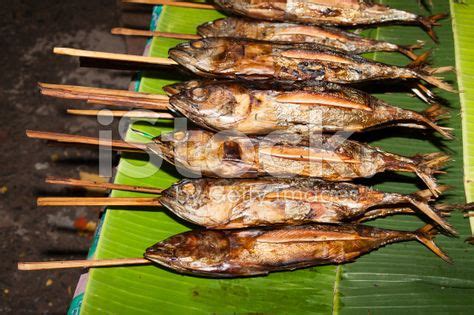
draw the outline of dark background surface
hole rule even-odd
[[[40,96],[36,82],[75,84],[123,89],[128,87],[132,73],[116,71],[79,68],[77,59],[52,54],[52,47],[60,46],[109,51],[138,53],[143,50],[143,39],[126,40],[108,33],[111,28],[119,25],[136,26],[147,22],[151,8],[146,6],[140,11],[121,8],[117,0],[19,1],[2,0],[0,4],[0,37],[2,41],[0,57],[1,74],[0,103],[0,141],[2,148],[0,155],[0,235],[1,239],[0,282],[0,313],[28,314],[65,313],[70,302],[81,270],[43,271],[20,272],[15,269],[17,261],[84,259],[91,242],[91,234],[80,233],[72,228],[75,219],[80,218],[97,221],[100,208],[37,208],[35,202],[37,196],[81,195],[87,193],[58,186],[45,185],[44,180],[45,176],[78,177],[80,172],[97,173],[98,155],[96,149],[84,150],[54,146],[48,146],[45,142],[27,139],[25,135],[25,129],[44,130],[89,135],[98,135],[98,124],[95,118],[67,116],[65,108],[86,108],[70,101]]]

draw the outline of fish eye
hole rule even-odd
[[[174,141],[175,140],[180,141],[184,139],[186,135],[185,132],[181,131],[179,131],[173,134]]]
[[[225,19],[218,19],[220,20],[216,20],[214,23],[216,27],[223,27],[227,25],[225,24],[227,24]]]
[[[204,41],[200,40],[195,40],[197,41],[193,41],[189,44],[194,48],[200,49],[205,47],[205,45]]]
[[[190,183],[185,183],[187,184],[183,185],[182,189],[185,194],[189,196],[189,195],[193,195],[196,191],[196,188],[194,184]]]
[[[193,99],[200,101],[204,101],[207,97],[207,94],[205,89],[201,88],[196,88],[191,91]]]
[[[192,80],[194,81],[188,81],[188,83],[187,84],[189,88],[195,88],[199,86],[200,82],[196,80]]]

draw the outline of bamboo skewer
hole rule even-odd
[[[18,262],[18,270],[29,270],[27,271],[36,270],[62,269],[75,268],[80,268],[103,267],[119,266],[134,265],[148,265],[153,263],[147,259],[141,258],[121,258],[117,259],[91,260],[80,260],[58,261],[32,262]]]
[[[64,143],[70,143],[83,144],[105,146],[112,146],[112,149],[120,151],[124,151],[141,152],[147,149],[146,144],[138,143],[129,143],[124,141],[116,140],[102,140],[98,138],[82,136],[66,134],[58,133],[37,131],[31,130],[27,130],[26,135],[30,138],[46,140],[54,141]]]
[[[178,39],[191,40],[197,39],[201,39],[202,37],[198,35],[192,34],[185,34],[177,33],[163,32],[146,30],[142,30],[126,28],[118,28],[120,27],[111,29],[111,33],[115,35],[135,36],[154,37],[158,37]]]
[[[181,1],[159,0],[123,0],[124,3],[148,4],[153,5],[165,5],[172,6],[189,8],[202,9],[218,10],[219,8],[214,5],[210,4]]]
[[[159,194],[164,190],[160,189],[151,187],[139,186],[127,185],[111,183],[98,182],[92,181],[82,180],[71,178],[64,178],[48,177],[44,182],[51,184],[72,186],[81,187],[89,187],[107,189],[136,192],[149,193],[155,194]]]
[[[67,109],[68,114],[84,116],[95,116],[118,117],[140,118],[161,119],[174,119],[173,115],[166,113],[160,113],[148,111],[129,111],[105,110],[107,111],[101,110],[89,110],[71,109]]]
[[[174,66],[178,64],[173,60],[168,58],[152,57],[138,55],[134,55],[115,53],[93,51],[61,47],[55,47],[53,51],[56,54],[88,58],[101,59],[118,61],[133,62],[149,64],[169,66]]]
[[[161,206],[161,203],[158,198],[128,197],[38,197],[37,200],[37,205],[40,206],[133,206],[156,207]]]
[[[123,90],[109,89],[81,86],[39,83],[40,90],[43,95],[61,98],[70,99],[86,100],[89,104],[97,104],[115,106],[130,107],[143,109],[160,110],[167,110],[168,108],[169,97],[165,95],[153,94]]]
[[[92,99],[88,99],[86,103],[92,105],[101,105],[117,107],[124,107],[135,108],[143,110],[154,110],[152,111],[166,110],[168,106],[162,106],[159,104],[157,104],[161,106],[154,105],[148,105],[146,104],[133,101],[119,101],[111,99],[107,100],[103,99],[99,99],[91,98]]]
[[[143,99],[157,101],[168,102],[169,97],[165,95],[155,94],[125,90],[111,89],[91,87],[70,85],[43,83],[38,83],[41,90],[42,94],[55,96],[58,95],[62,95],[65,97],[70,95],[77,96],[85,95],[92,96],[112,96],[116,97],[120,96],[132,98],[137,99]]]

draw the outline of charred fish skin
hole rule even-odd
[[[392,9],[387,6],[379,4],[366,0],[345,0],[341,1],[325,0],[294,0],[260,1],[245,0],[243,1],[215,0],[215,3],[225,10],[241,15],[259,19],[275,21],[290,21],[321,25],[333,25],[348,26],[378,24],[397,21],[410,22],[416,22],[419,18],[417,15],[404,11]]]
[[[371,39],[332,27],[286,23],[281,23],[251,20],[252,19],[228,17],[203,24],[198,27],[198,34],[205,38],[210,37],[230,37],[263,41],[276,42],[305,43],[319,44],[354,54],[359,54],[371,52],[382,51],[393,52],[398,51],[406,55],[412,59],[416,59],[416,55],[410,50],[420,48],[422,44],[418,44],[408,47],[404,47],[390,43]]]
[[[446,14],[440,14],[430,17],[425,17],[401,10],[394,9],[384,5],[375,3],[370,0],[345,0],[341,1],[327,0],[293,0],[261,1],[245,0],[241,1],[219,0],[213,1],[224,10],[236,14],[257,19],[273,21],[284,21],[308,24],[342,26],[349,26],[383,24],[391,23],[400,24],[410,24],[419,25],[424,28],[433,39],[436,40],[436,36],[432,30],[439,19],[446,17]]]
[[[205,81],[201,84],[197,81],[192,81],[187,84],[181,84],[167,88],[176,92],[170,97],[170,104],[171,108],[187,117],[195,123],[203,127],[214,131],[229,130],[234,130],[250,135],[265,135],[275,131],[281,131],[300,134],[307,137],[316,132],[335,132],[339,131],[358,132],[382,126],[395,126],[401,122],[413,121],[413,126],[420,125],[421,128],[431,127],[450,139],[450,133],[437,125],[434,121],[445,112],[440,109],[435,112],[431,109],[426,111],[435,115],[420,113],[391,106],[383,101],[361,91],[331,83],[317,82],[310,84],[294,84],[291,88],[274,85],[275,89],[270,89],[241,82],[215,82]]]
[[[434,70],[430,72],[420,68],[399,67],[368,60],[358,55],[353,55],[315,44],[282,44],[223,38],[206,38],[180,44],[169,50],[169,57],[189,70],[205,77],[217,77],[231,79],[263,80],[268,79],[295,81],[313,81],[320,80],[336,83],[347,84],[373,80],[392,79],[419,79],[446,90],[454,91],[451,86],[431,74]]]
[[[282,224],[299,224],[307,222],[316,222],[337,223],[350,221],[361,216],[366,209],[373,205],[386,203],[390,199],[394,202],[404,199],[394,195],[385,195],[365,187],[346,183],[332,183],[317,179],[289,178],[263,178],[259,179],[207,179],[185,180],[174,185],[162,193],[160,202],[184,219],[207,228],[214,228],[223,229]]]
[[[290,177],[294,176],[319,178],[331,181],[348,181],[358,178],[368,178],[385,171],[396,171],[416,173],[426,184],[436,197],[441,193],[433,175],[451,159],[443,153],[434,153],[416,156],[411,158],[385,152],[378,148],[350,140],[344,137],[336,135],[315,134],[308,141],[297,135],[283,133],[269,135],[265,137],[248,137],[244,135],[228,132],[214,133],[202,130],[188,130],[169,133],[147,145],[148,149],[176,166],[182,167],[191,172],[209,177],[242,178],[253,178],[270,175],[280,177]]]
[[[187,179],[173,185],[162,192],[160,202],[174,213],[183,219],[207,228],[222,229],[229,229],[281,224],[328,223],[358,222],[399,213],[408,213],[412,214],[421,211],[433,219],[435,223],[447,224],[440,216],[428,203],[432,198],[432,194],[426,191],[409,195],[403,195],[395,193],[384,193],[364,186],[347,183],[339,183],[329,182],[317,179],[293,178],[262,178],[258,179]],[[394,206],[398,204],[406,209],[393,208],[382,208],[386,205]],[[416,209],[406,208],[407,203],[413,205]]]
[[[156,244],[146,250],[145,257],[151,261],[179,272],[206,277],[233,277],[265,275],[271,272],[288,270],[328,264],[340,264],[350,262],[365,254],[388,244],[406,241],[416,240],[422,243],[444,260],[449,261],[449,257],[444,254],[432,241],[435,233],[429,225],[414,232],[388,230],[360,225],[333,225],[309,224],[298,226],[286,226],[274,228],[258,228],[238,230],[196,230],[179,234]]]

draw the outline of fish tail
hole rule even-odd
[[[448,213],[452,212],[455,210],[459,210],[463,212],[467,212],[472,211],[474,210],[474,202],[470,203],[462,204],[446,204],[448,203],[438,204],[437,203],[436,208],[439,212]]]
[[[432,153],[420,155],[415,156],[415,160],[417,160],[418,161],[417,166],[421,168],[427,168],[433,171],[436,171],[441,169],[445,167],[446,163],[450,161],[450,156],[441,152],[434,152],[436,153]]]
[[[435,236],[436,236],[438,232],[435,227],[429,224],[415,231],[414,233],[417,240],[424,245],[429,249],[435,254],[445,261],[449,263],[452,263],[452,259],[437,246],[433,240]]]
[[[430,58],[431,54],[431,50],[429,50],[416,57],[411,63],[407,65],[407,68],[415,70],[423,69],[428,63],[428,59]]]
[[[448,139],[453,139],[452,130],[451,128],[442,127],[436,124],[436,121],[449,118],[449,111],[445,108],[438,104],[434,104],[421,113],[423,122],[424,122],[434,130],[438,132],[443,136]]]
[[[411,70],[413,75],[437,87],[450,92],[457,92],[449,83],[443,81],[443,78],[434,76],[434,74],[442,73],[455,70],[451,66],[435,68],[428,67],[428,60],[431,54],[431,51],[427,51],[419,56],[409,64],[405,67]]]
[[[452,85],[446,82],[444,82],[442,77],[437,77],[426,73],[418,72],[417,77],[439,88],[449,92],[455,93],[457,92]]]
[[[450,161],[450,157],[443,153],[439,152],[435,153],[414,156],[412,159],[413,161],[412,170],[424,181],[435,197],[438,197],[441,193],[435,179],[432,175],[437,172],[446,165],[446,163]]]
[[[445,13],[439,13],[441,14],[437,14],[430,16],[426,17],[420,16],[418,19],[418,21],[421,26],[433,40],[434,42],[439,43],[438,38],[433,28],[440,25],[438,21],[445,18],[449,16],[449,14]]]
[[[417,43],[412,45],[399,45],[398,47],[398,51],[403,54],[410,58],[410,59],[414,60],[418,59],[419,56],[417,55],[413,52],[414,50],[422,48],[425,44],[425,42],[423,41],[417,41]]]
[[[421,200],[420,200],[412,195],[408,197],[408,201],[414,206],[421,211],[438,225],[446,231],[452,235],[457,235],[457,233],[455,229],[448,223],[446,221],[438,212],[429,205],[427,201]]]

